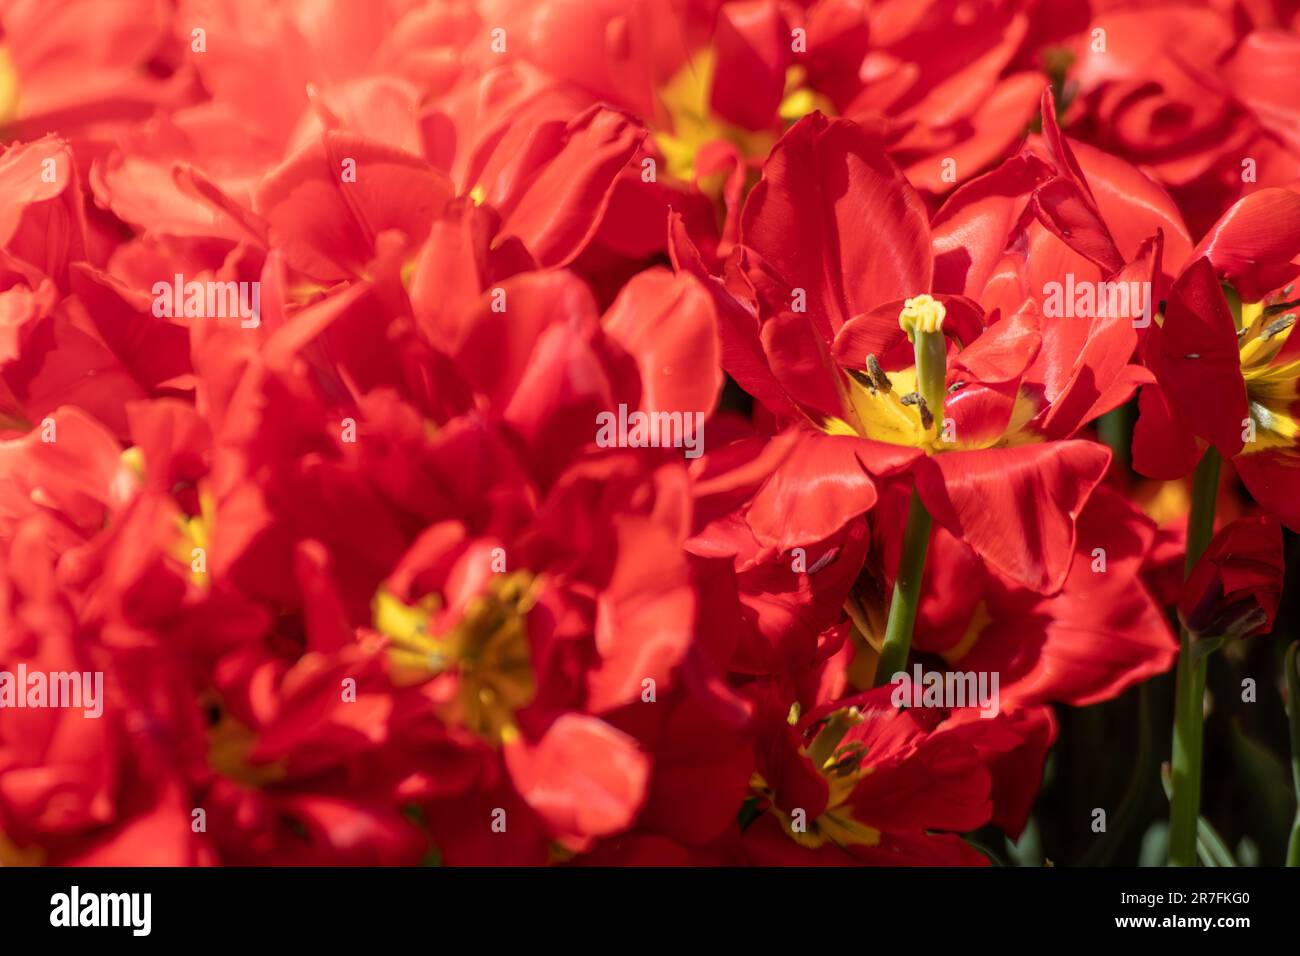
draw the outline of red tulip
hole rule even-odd
[[[1243,637],[1270,632],[1281,594],[1284,565],[1280,528],[1275,520],[1261,516],[1234,520],[1219,530],[1190,573],[1178,602],[1179,617],[1192,633],[1203,638]]]

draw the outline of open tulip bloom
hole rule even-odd
[[[0,0],[0,865],[926,866],[1300,861],[1276,764],[1300,758],[1278,693],[1296,694],[1295,534],[1300,532],[1300,17],[1293,4],[754,0],[378,0],[374,3]]]

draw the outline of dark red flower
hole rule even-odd
[[[1188,576],[1178,603],[1179,617],[1192,633],[1202,638],[1245,637],[1270,631],[1281,595],[1284,567],[1281,530],[1276,520],[1265,516],[1236,519],[1219,530]]]

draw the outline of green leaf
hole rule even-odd
[[[1277,865],[1283,861],[1277,849],[1285,845],[1293,814],[1293,806],[1287,782],[1287,769],[1277,755],[1245,732],[1238,721],[1230,723],[1229,745],[1245,804],[1244,818],[1249,822],[1249,831],[1261,847],[1266,848],[1266,864]]]

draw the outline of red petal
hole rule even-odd
[[[1215,445],[1228,458],[1242,449],[1244,423],[1248,413],[1248,400],[1241,368],[1234,322],[1210,260],[1198,257],[1171,287],[1164,323],[1155,341],[1159,343],[1154,370],[1166,395],[1199,436]]]
[[[1106,275],[1123,268],[1124,262],[1105,224],[1095,210],[1091,198],[1079,182],[1059,176],[1038,187],[1033,196],[1039,220],[1056,236],[1100,267]]]
[[[759,321],[752,308],[748,308],[729,292],[721,281],[709,273],[680,216],[675,213],[670,216],[669,250],[675,267],[691,274],[704,283],[714,300],[721,343],[721,365],[744,390],[778,414],[793,411],[790,398],[772,373],[759,333]]]
[[[678,663],[682,660],[691,642],[695,603],[685,557],[677,541],[658,523],[643,517],[624,517],[617,520],[618,554],[611,579],[599,597],[595,642],[601,661],[587,674],[587,707],[594,712],[606,711],[639,700],[645,678],[654,679],[660,687],[667,688]]]
[[[1187,475],[1196,465],[1202,452],[1189,424],[1170,404],[1165,394],[1158,384],[1150,384],[1141,389],[1138,402],[1139,416],[1135,426],[1132,446],[1134,470],[1148,477],[1165,480],[1177,479]]]
[[[1028,312],[1010,316],[997,321],[954,357],[953,368],[959,372],[964,371],[970,376],[968,380],[988,384],[1017,382],[1037,356],[1041,344],[1038,317]]]
[[[1178,603],[1179,616],[1186,627],[1203,636],[1247,636],[1270,631],[1281,595],[1285,570],[1282,532],[1275,518],[1262,515],[1235,519],[1219,530],[1188,576]]]
[[[1257,302],[1270,291],[1284,284],[1300,271],[1291,261],[1300,253],[1300,194],[1288,189],[1266,188],[1242,198],[1225,212],[1196,247],[1195,255],[1208,257],[1217,272],[1232,282],[1244,302]]]
[[[1154,295],[1160,267],[1161,243],[1158,237],[1140,249],[1138,257],[1108,281],[1146,288],[1148,301],[1139,304],[1131,301],[1127,314],[1110,314],[1110,308],[1096,310],[1107,314],[1093,317],[1079,352],[1075,355],[1050,354],[1050,361],[1072,361],[1069,371],[1043,423],[1043,431],[1051,437],[1069,437],[1085,424],[1130,396],[1135,378],[1125,375],[1138,342],[1137,323],[1151,320],[1159,304],[1148,299]],[[1061,318],[1059,322],[1083,322],[1082,318]],[[1048,376],[1049,380],[1061,381],[1060,371]],[[1129,389],[1116,391],[1114,387],[1122,381]]]
[[[1300,454],[1263,451],[1239,456],[1232,461],[1235,470],[1257,502],[1290,529],[1300,533]]]
[[[642,387],[641,410],[648,411],[712,412],[723,383],[719,360],[720,350],[715,306],[705,287],[689,273],[674,274],[657,267],[638,274],[628,282],[602,320],[608,334],[636,358],[641,374]]]
[[[581,253],[598,230],[618,176],[637,151],[645,135],[645,129],[623,113],[596,106],[566,124],[544,124],[530,137],[517,161],[488,190],[489,200],[502,212],[501,236],[517,236],[542,265],[565,266]]]
[[[1064,582],[1074,550],[1077,516],[1108,467],[1110,455],[1106,447],[1085,441],[1065,441],[1007,448],[943,453],[932,458],[942,473],[941,485],[927,469],[917,473],[921,496],[937,520],[951,522],[949,528],[999,571],[1019,583],[1041,593],[1056,593]]]
[[[650,761],[631,738],[597,718],[575,713],[564,713],[550,727],[535,746],[521,742],[505,748],[505,759],[517,791],[565,843],[575,849],[585,849],[590,839],[618,832],[629,826],[643,802],[650,771]]]
[[[1040,110],[1044,138],[1060,174],[1072,180],[1086,196],[1087,203],[1095,212],[1096,206],[1090,186],[1071,147],[1067,142],[1060,129],[1057,119],[1057,104],[1052,90],[1049,86],[1043,89],[1040,102]]]
[[[1129,259],[1139,256],[1142,243],[1150,239],[1159,231],[1164,237],[1163,259],[1165,268],[1176,272],[1189,260],[1192,250],[1191,238],[1177,206],[1165,190],[1135,166],[1117,157],[1084,143],[1071,143],[1074,154],[1085,176],[1099,212],[1106,223],[1121,255]]]
[[[456,361],[462,374],[497,407],[504,407],[513,392],[527,376],[539,338],[548,327],[562,325],[566,322],[589,329],[594,326],[596,319],[595,303],[587,286],[572,274],[565,272],[533,272],[515,277],[502,283],[504,310],[494,308],[494,302],[482,298],[459,337],[442,344]]]
[[[869,510],[876,502],[876,490],[866,462],[869,458],[877,468],[897,467],[919,454],[916,450],[881,444],[847,436],[831,436],[805,431],[802,440],[759,492],[746,514],[746,519],[760,543],[783,549],[812,544],[829,537],[851,520]]]
[[[1039,91],[1043,82],[1041,74],[1035,71],[1025,71],[1000,79],[983,102],[969,112],[961,124],[963,136],[956,142],[942,149],[943,161],[951,160],[963,180],[967,180],[967,172],[980,172],[1013,150],[1023,137],[1024,131],[1036,114]],[[951,189],[951,182],[944,179],[945,167],[934,150],[925,150],[928,154],[924,159],[904,167],[908,178],[918,189],[941,194]],[[945,139],[951,136],[950,129],[935,132]]]
[[[1036,187],[1051,175],[1051,169],[1033,154],[1021,153],[1005,162],[991,172],[961,187],[945,203],[936,215],[932,226],[935,261],[934,287],[936,291],[964,295],[979,300],[995,270]]]
[[[1297,65],[1300,61],[1300,38],[1293,33],[1280,30],[1257,30],[1247,35],[1223,69],[1223,76],[1234,92],[1255,114],[1266,128],[1287,140],[1292,150],[1300,149],[1300,101],[1296,96],[1300,81]]]
[[[929,291],[932,268],[928,220],[924,204],[882,149],[858,124],[813,113],[796,123],[774,148],[765,165],[762,180],[750,194],[741,219],[742,243],[760,259],[763,270],[754,278],[772,311],[789,310],[796,287],[806,292],[808,313],[828,338],[852,316],[872,310],[876,305]]]
[[[1054,597],[1030,599],[1022,590],[1001,592],[989,609],[995,621],[984,628],[970,653],[950,663],[963,670],[1000,672],[1002,699],[1041,703],[1058,701],[1081,707],[1116,696],[1127,687],[1169,670],[1178,647],[1163,612],[1138,579],[1156,532],[1151,522],[1119,494],[1103,485],[1096,489],[1080,515],[1075,556],[1062,591]]]
[[[384,230],[399,229],[411,248],[423,241],[434,218],[453,194],[450,182],[420,158],[349,133],[330,131],[272,171],[256,192],[255,209],[269,221],[273,243],[283,248],[288,264],[322,281],[360,276],[375,253],[375,238]],[[354,160],[356,181],[343,181],[346,160]]]
[[[844,416],[841,386],[842,373],[830,355],[828,345],[807,315],[783,312],[766,322],[761,329],[762,343],[774,375],[785,392],[808,409],[826,416]]]
[[[10,143],[0,155],[0,247],[60,282],[69,263],[86,257],[86,221],[83,198],[72,149],[67,143],[51,135],[29,144]],[[47,164],[53,176],[46,176]]]
[[[517,241],[495,242],[496,217],[490,207],[477,206],[466,199],[448,203],[443,213],[433,221],[408,286],[412,312],[418,325],[428,338],[442,348],[463,338],[463,325],[468,322],[481,295],[491,283],[517,273],[535,268],[535,264]]]
[[[772,124],[784,94],[786,65],[790,49],[790,32],[777,4],[768,0],[748,0],[724,5],[719,12],[713,41],[717,59],[710,99],[711,106],[723,118],[746,129],[765,129]]]

